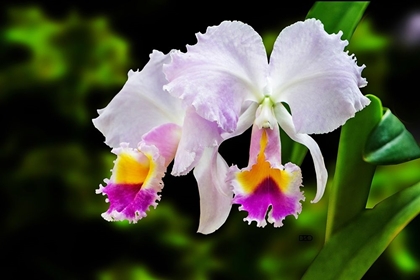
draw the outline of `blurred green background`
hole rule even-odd
[[[299,279],[323,244],[328,192],[318,205],[309,203],[315,194],[314,173],[311,157],[307,157],[302,165],[306,198],[299,220],[289,216],[279,230],[269,225],[263,229],[241,221],[247,214],[238,210],[235,204],[225,225],[213,234],[206,236],[196,233],[199,215],[199,199],[196,184],[192,175],[177,178],[167,175],[161,201],[156,210],[150,210],[147,217],[136,224],[106,222],[99,215],[108,208],[103,196],[94,194],[99,184],[109,176],[114,158],[100,133],[92,126],[91,119],[97,116],[96,109],[103,108],[125,83],[128,70],[144,67],[153,48],[167,53],[171,49],[185,50],[185,45],[196,43],[194,34],[225,20],[240,20],[249,24],[263,36],[268,50],[281,29],[298,20],[303,20],[313,3],[308,1],[274,7],[268,2],[260,1],[251,6],[241,3],[229,5],[225,2],[185,2],[144,0],[129,4],[124,2],[62,2],[50,5],[38,1],[19,5],[5,2],[0,5],[0,112],[3,127],[0,140],[1,175],[0,196],[2,203],[0,246],[2,271],[14,279],[24,276],[36,276],[43,279]],[[359,63],[368,65],[363,72],[370,84],[362,92],[378,95],[420,142],[420,113],[416,97],[419,93],[420,49],[420,6],[409,6],[372,3],[369,7],[350,44],[349,50],[357,56]],[[420,222],[418,217],[404,230],[366,274],[364,279],[414,279],[420,276],[420,246],[418,237]],[[368,205],[372,207],[380,200],[420,180],[420,160],[403,164],[377,168]],[[249,138],[248,133],[224,143],[220,149],[229,164],[236,163],[241,167],[247,166]],[[332,178],[339,134],[338,130],[330,134],[315,136],[324,154]],[[310,242],[299,241],[299,235],[313,235]]]

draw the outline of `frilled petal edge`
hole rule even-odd
[[[159,155],[159,151],[155,146],[151,146],[141,143],[137,149],[130,148],[128,143],[121,143],[120,147],[112,149],[112,152],[117,155],[110,179],[105,179],[106,186],[100,186],[96,193],[105,195],[109,198],[105,200],[110,203],[109,208],[102,216],[105,220],[112,221],[118,221],[127,220],[134,223],[146,216],[146,212],[150,206],[157,207],[157,201],[161,199],[159,193],[163,187],[163,183],[162,179],[166,171],[165,159]]]
[[[268,64],[265,49],[261,37],[249,25],[236,21],[224,21],[218,26],[209,27],[205,34],[197,33],[197,45],[187,46],[187,53],[175,52],[171,54],[172,61],[164,66],[164,72],[169,82],[164,88],[173,95],[183,100],[188,106],[193,105],[200,116],[210,121],[215,121],[224,132],[233,132],[236,128],[242,104],[246,100],[259,100],[263,95],[263,90],[266,84],[266,78],[268,71]]]
[[[342,125],[358,111],[362,109],[370,103],[369,99],[363,96],[359,88],[363,87],[368,83],[361,75],[364,65],[358,67],[355,56],[343,51],[349,42],[340,39],[342,32],[335,34],[328,34],[319,20],[309,19],[302,22],[298,22],[283,29],[276,40],[270,59],[270,79],[273,91],[272,98],[275,103],[285,102],[290,106],[295,132],[306,134],[330,132]]]
[[[278,136],[273,138],[274,132],[270,137],[268,129],[257,129],[253,131],[250,152],[250,162],[247,168],[240,170],[235,166],[231,167],[228,174],[228,181],[232,184],[234,195],[233,203],[240,204],[239,210],[247,211],[248,215],[244,220],[250,224],[252,221],[256,221],[258,227],[264,227],[268,222],[273,223],[275,227],[281,227],[286,216],[293,215],[297,218],[302,208],[300,201],[304,200],[305,198],[300,190],[302,183],[302,178],[300,168],[292,163],[288,163],[284,166],[280,164],[271,164],[265,155],[272,158],[275,156],[280,157],[280,154],[272,155],[272,152],[277,149],[278,144],[272,142],[279,141]],[[258,154],[254,153],[257,146],[259,150]],[[253,156],[257,156],[256,160]]]

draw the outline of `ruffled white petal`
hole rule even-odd
[[[365,79],[360,76],[364,66],[358,67],[354,56],[350,56],[344,50],[348,42],[340,39],[342,33],[330,34],[326,33],[321,22],[314,19],[309,19],[303,22],[298,22],[284,29],[279,35],[276,41],[270,59],[270,80],[273,92],[273,102],[285,102],[290,106],[296,132],[308,134],[315,133],[327,133],[342,125],[357,112],[369,104],[369,99],[362,95],[359,89],[367,84]]]
[[[205,148],[210,147],[215,147],[221,144],[222,139],[220,135],[221,133],[220,129],[215,122],[211,122],[198,115],[192,107],[190,107],[186,110],[184,122],[182,128],[182,133],[176,154],[172,171],[172,175],[178,176],[179,175],[185,175],[194,168],[200,159]]]
[[[93,122],[96,128],[103,133],[106,139],[105,143],[112,147],[118,147],[121,142],[128,142],[132,146],[136,146],[143,135],[155,127],[167,123],[182,124],[184,113],[183,105],[179,99],[173,97],[163,90],[163,85],[167,83],[162,70],[163,63],[169,62],[169,56],[155,50],[150,56],[150,60],[141,71],[134,72],[130,70],[128,74],[128,80],[121,90],[104,109],[98,110],[99,116]]]
[[[169,82],[165,87],[172,95],[181,98],[188,105],[193,105],[196,109],[198,114],[207,120],[214,121],[226,132],[233,132],[236,128],[243,101],[248,99],[257,101],[262,97],[268,71],[268,65],[266,53],[261,37],[248,25],[240,22],[223,21],[219,26],[209,27],[205,34],[197,33],[198,44],[191,46],[187,46],[187,53],[176,52],[171,55],[172,62],[164,66],[164,71]]]
[[[242,113],[241,113],[238,121],[236,130],[235,131],[231,133],[223,132],[221,135],[224,140],[226,140],[234,137],[240,135],[246,131],[254,122],[256,114],[259,104],[255,102],[245,102],[246,106],[245,105]]]
[[[275,114],[280,126],[292,140],[302,144],[308,148],[312,157],[314,164],[316,174],[317,182],[317,190],[315,198],[310,202],[314,203],[318,202],[322,197],[325,190],[326,185],[328,177],[328,173],[326,168],[322,154],[318,145],[309,135],[296,132],[293,122],[292,117],[281,103],[280,103],[275,106],[274,111]]]
[[[198,232],[205,234],[210,234],[222,226],[226,220],[231,210],[233,193],[229,185],[225,180],[228,167],[226,163],[219,153],[217,153],[217,148],[206,148],[201,159],[193,172],[198,184],[200,199],[200,221],[198,229]]]

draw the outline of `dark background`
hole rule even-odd
[[[241,221],[247,214],[238,211],[235,204],[225,225],[215,233],[207,236],[196,233],[199,215],[199,198],[193,175],[177,178],[167,175],[161,201],[156,210],[149,210],[147,218],[134,225],[106,222],[99,216],[107,207],[103,196],[95,195],[94,191],[105,177],[109,177],[113,158],[101,135],[89,121],[97,116],[96,109],[104,107],[124,84],[128,70],[144,67],[153,48],[167,53],[172,49],[185,50],[185,44],[196,44],[195,33],[226,20],[239,20],[249,24],[265,38],[295,21],[304,19],[313,2],[305,1],[287,3],[267,1],[244,2],[224,1],[191,1],[147,0],[132,2],[125,1],[99,2],[76,1],[16,3],[3,1],[0,5],[0,119],[3,126],[0,141],[1,177],[0,196],[1,200],[0,265],[7,279],[35,276],[48,279],[298,279],[322,246],[328,193],[318,205],[309,203],[315,192],[313,164],[309,155],[302,164],[306,199],[299,220],[288,216],[282,228],[276,230],[269,225],[262,230]],[[360,64],[366,64],[365,76],[370,83],[362,92],[377,95],[404,123],[420,142],[420,113],[417,102],[420,58],[420,31],[407,39],[405,28],[411,15],[419,10],[417,6],[376,3],[369,4],[363,22],[369,22],[372,33],[355,35],[349,47],[356,55]],[[419,221],[415,220],[400,235],[368,272],[364,278],[413,279],[419,276]],[[379,168],[373,184],[370,203],[374,203],[400,189],[420,180],[419,160],[405,165]],[[229,164],[247,165],[250,133],[224,143],[220,149]],[[333,172],[339,134],[339,130],[329,134],[315,136],[325,156],[329,171]],[[300,242],[298,235],[309,234],[315,238],[310,242]],[[21,40],[12,30],[26,30]]]

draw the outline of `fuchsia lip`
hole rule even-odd
[[[276,141],[278,137],[272,137],[275,139],[268,139],[267,132],[268,129],[263,129],[261,134],[254,128],[252,140],[254,142],[259,140],[260,147],[256,162],[244,169],[235,171],[233,182],[235,196],[233,200],[234,204],[241,204],[240,209],[248,212],[248,217],[244,219],[249,222],[256,221],[258,227],[264,227],[266,224],[265,216],[271,206],[271,210],[268,214],[268,221],[276,227],[283,226],[282,221],[286,216],[291,215],[297,216],[301,211],[301,205],[300,201],[304,199],[303,193],[299,189],[302,181],[300,168],[293,164],[289,163],[284,166],[274,167],[266,160],[266,151],[271,150],[266,147],[276,145],[270,141]],[[279,135],[276,131],[275,133],[270,135]],[[259,139],[255,138],[262,137]]]
[[[146,212],[150,206],[157,207],[157,201],[161,199],[158,193],[163,187],[162,177],[166,168],[164,165],[164,159],[160,156],[155,146],[142,146],[143,150],[129,148],[127,143],[122,143],[120,148],[113,149],[113,153],[117,155],[111,178],[106,180],[105,179],[106,187],[100,186],[97,192],[108,196],[107,200],[110,204],[109,208],[106,212],[102,214],[103,218],[109,221],[114,221],[127,220],[134,223],[146,216]]]

